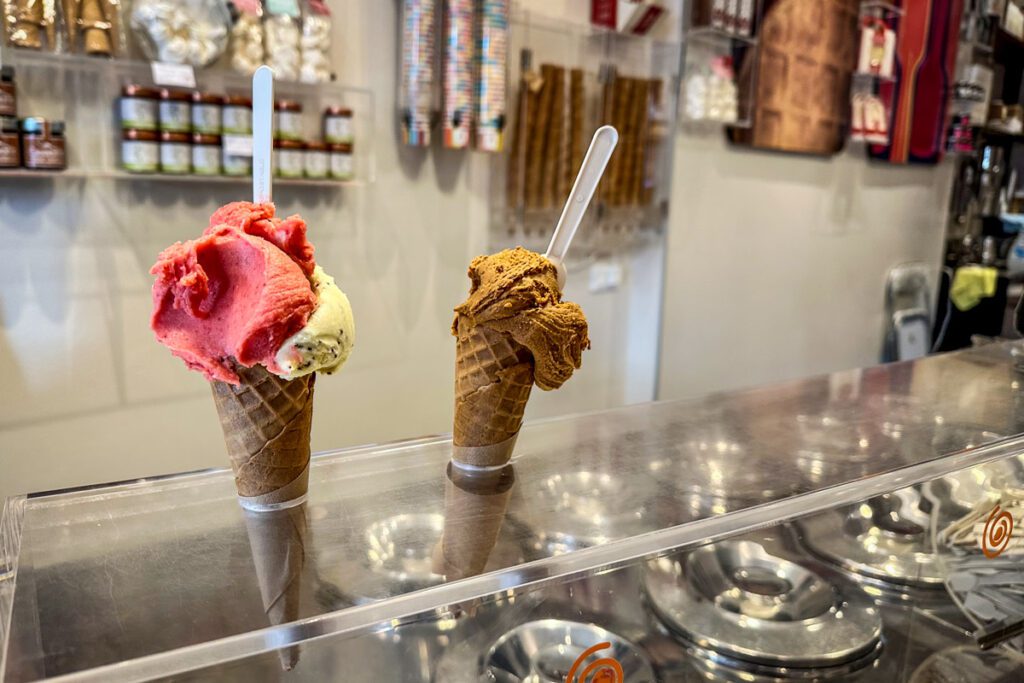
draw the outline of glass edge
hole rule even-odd
[[[894,469],[862,480],[856,480],[729,513],[706,518],[563,555],[556,556],[375,602],[268,628],[58,677],[54,681],[141,681],[180,674],[334,636],[371,631],[383,624],[396,625],[415,615],[507,591],[533,587],[592,571],[610,570],[641,559],[695,544],[746,532],[859,501],[947,474],[1024,452],[1023,434]]]
[[[5,680],[5,675],[13,609],[14,597],[19,559],[25,508],[27,497],[22,495],[5,498],[0,513],[0,681]]]

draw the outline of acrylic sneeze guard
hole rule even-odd
[[[1024,344],[1004,343],[924,359],[690,400],[648,404],[527,424],[519,436],[513,467],[503,474],[498,497],[474,496],[473,487],[452,486],[449,438],[432,438],[323,453],[313,457],[308,503],[271,524],[239,507],[229,469],[6,499],[0,524],[0,670],[4,682],[52,677],[97,681],[140,680],[184,674],[277,650],[285,670],[296,664],[283,653],[329,636],[342,639],[383,632],[430,614],[479,601],[501,600],[565,578],[603,571],[677,548],[692,547],[801,515],[851,503],[964,468],[1024,452],[1024,423],[1018,366]],[[416,557],[402,553],[410,534],[437,551]],[[454,567],[449,552],[468,558],[466,566]],[[322,403],[314,419],[334,419]],[[469,549],[482,536],[484,554]],[[433,571],[436,581],[417,580]]]

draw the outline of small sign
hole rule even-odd
[[[151,62],[151,68],[153,81],[156,85],[187,88],[196,88],[195,72],[191,65],[167,63],[163,62]]]
[[[222,135],[222,143],[225,154],[232,156],[236,156],[253,157],[253,141],[252,136],[246,135]]]

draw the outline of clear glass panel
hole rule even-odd
[[[516,626],[547,618],[594,623],[606,630],[569,638],[635,645],[649,631],[635,576],[626,588],[614,583],[641,570],[635,560],[725,539],[758,543],[710,557],[711,567],[728,563],[749,594],[770,598],[786,593],[786,585],[818,586],[821,580],[797,568],[775,580],[763,572],[763,553],[805,566],[787,555],[801,536],[820,539],[816,557],[844,557],[827,565],[850,573],[877,560],[879,545],[828,546],[858,522],[866,528],[905,503],[888,497],[866,505],[863,501],[968,467],[1019,454],[1024,443],[1018,360],[1024,346],[1014,343],[688,401],[644,405],[527,425],[520,434],[514,466],[486,476],[468,476],[449,469],[449,439],[436,438],[322,454],[314,459],[309,502],[288,512],[248,516],[236,503],[230,471],[215,471],[9,500],[2,525],[5,574],[0,589],[6,640],[4,680],[18,681],[79,672],[81,680],[138,680],[195,671],[255,656],[233,667],[289,664],[296,644],[306,653],[303,674],[320,681],[353,666],[405,667],[403,657],[440,666],[432,648],[455,643],[476,652]],[[872,653],[870,618],[863,616],[854,646],[841,651],[843,667]],[[794,617],[819,616],[824,586],[788,606]],[[922,581],[932,576],[927,562],[895,567],[892,552],[882,566]],[[776,529],[781,538],[766,545],[760,526],[820,512],[795,526]],[[890,522],[889,534],[914,531],[926,522],[909,513]],[[546,609],[560,600],[561,590],[575,596],[562,611]],[[743,597],[728,604],[730,614],[752,607]],[[722,595],[721,583],[701,584],[707,595]],[[337,634],[322,646],[307,641]],[[587,616],[603,608],[609,619]],[[597,584],[573,584],[582,576]]]

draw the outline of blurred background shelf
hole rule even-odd
[[[68,170],[62,173],[84,178],[140,177],[123,171],[120,166],[121,125],[117,113],[121,88],[128,83],[155,86],[151,62],[125,59],[111,59],[1,47],[0,64],[13,66],[18,84],[18,117],[41,116],[48,119],[65,121]],[[335,81],[315,84],[275,80],[275,98],[299,101],[302,105],[303,137],[309,140],[321,139],[322,114],[328,106],[341,105],[352,109],[354,182],[344,181],[349,185],[365,185],[374,182],[376,176],[375,129],[376,123],[375,96],[372,90],[348,85]],[[215,93],[248,95],[251,91],[251,79],[227,68],[195,69],[196,90]],[[315,185],[342,184],[336,180],[277,181]],[[215,182],[232,182],[234,177],[213,177]],[[167,180],[171,176],[151,175],[153,179]],[[2,173],[0,178],[18,174]]]

